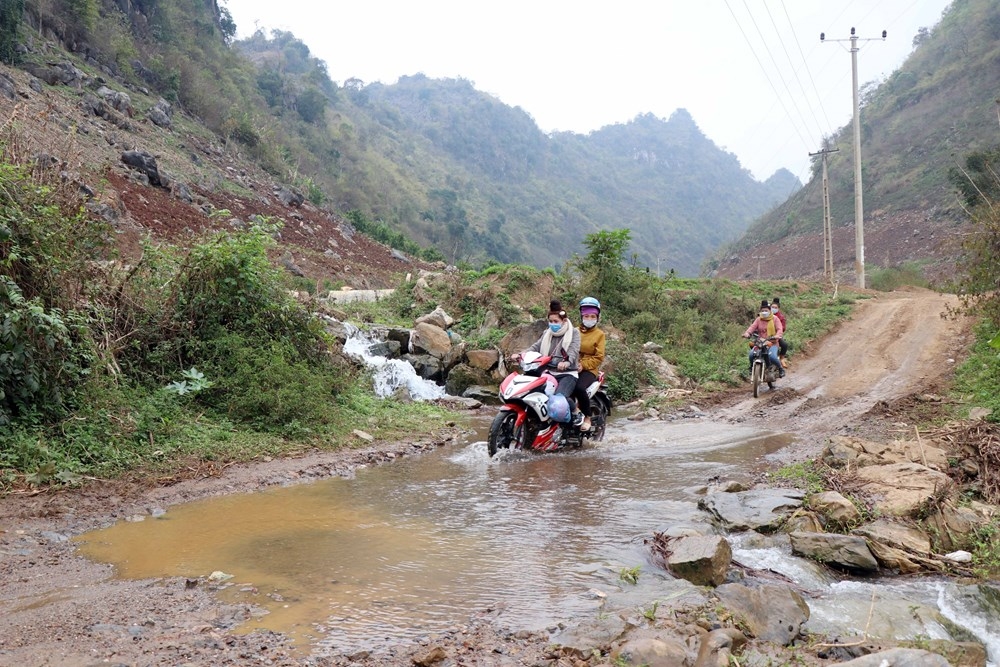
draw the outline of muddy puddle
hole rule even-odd
[[[640,566],[640,589],[662,578],[643,542],[654,530],[680,524],[699,525],[705,517],[696,511],[697,490],[713,477],[740,477],[791,440],[790,435],[700,421],[612,424],[604,442],[578,450],[541,455],[505,452],[490,461],[484,443],[488,422],[479,423],[465,442],[381,467],[360,470],[353,476],[247,494],[238,494],[177,506],[155,518],[123,523],[79,537],[81,551],[92,559],[115,564],[121,578],[214,577],[224,580],[224,598],[258,604],[263,613],[241,626],[248,631],[259,627],[287,633],[305,647],[343,651],[409,640],[447,629],[485,608],[500,609],[500,619],[515,628],[541,629],[562,620],[594,613],[599,603],[593,592],[618,585],[622,569]]]

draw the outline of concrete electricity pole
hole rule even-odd
[[[761,276],[761,261],[767,258],[764,256],[753,256],[752,258],[757,260],[757,273],[756,277],[758,281]]]
[[[853,26],[850,32],[852,63],[853,99],[854,114],[853,119],[854,141],[855,193],[855,224],[856,230],[855,269],[857,277],[857,287],[865,289],[864,246],[862,176],[860,145],[860,113],[858,75],[857,67],[858,37]],[[885,40],[887,33],[884,29],[880,39]],[[825,41],[825,33],[820,34],[821,43]],[[873,41],[879,38],[867,38],[863,41]],[[832,41],[849,41],[847,40],[828,40]]]
[[[826,149],[808,155],[811,157],[818,155],[822,155],[822,191],[824,212],[823,223],[824,265],[824,276],[833,283],[832,235],[831,211],[830,211],[827,161],[827,155],[839,151],[839,149]]]

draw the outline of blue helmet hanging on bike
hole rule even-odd
[[[572,412],[567,398],[561,394],[552,394],[547,401],[547,409],[549,418],[556,422],[569,422],[572,417]]]

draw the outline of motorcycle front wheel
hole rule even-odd
[[[494,457],[499,449],[509,449],[517,443],[518,430],[516,426],[517,417],[517,413],[510,411],[501,411],[494,419],[491,426],[488,439],[488,450],[490,458]]]
[[[753,397],[757,399],[759,392],[759,387],[762,380],[763,368],[763,364],[755,362],[752,366],[751,383],[752,383]]]

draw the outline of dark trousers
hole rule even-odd
[[[779,348],[779,355],[784,356],[787,354],[788,346],[787,342],[782,338],[778,340]]]
[[[571,400],[577,383],[577,378],[572,375],[566,374],[564,375],[554,375],[558,381],[557,387],[554,393],[560,394]]]
[[[588,388],[597,381],[597,377],[592,371],[584,371],[579,373],[579,378],[578,378],[573,396],[577,400],[579,409],[586,417],[592,416],[590,399],[587,393]]]

